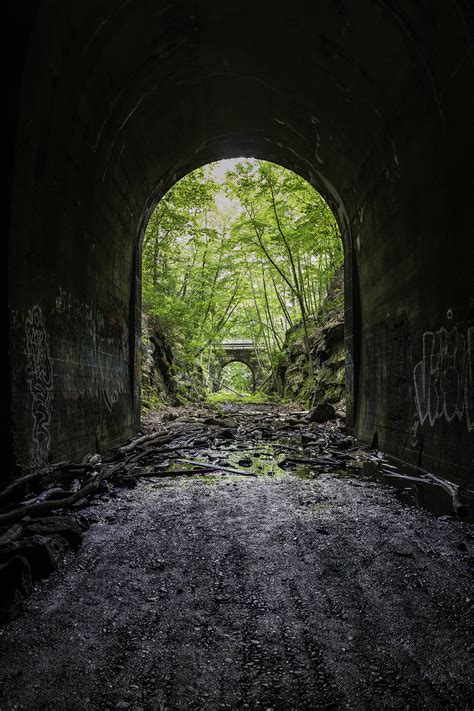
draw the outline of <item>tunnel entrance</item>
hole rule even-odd
[[[236,394],[240,389],[270,395],[282,401],[295,401],[307,407],[328,401],[344,410],[345,353],[343,303],[343,247],[336,221],[326,202],[303,178],[281,166],[261,160],[240,158],[213,163],[189,173],[166,194],[151,216],[144,235],[142,251],[144,378],[143,395],[148,409],[158,402],[189,404],[219,389]],[[246,364],[250,379],[242,374],[237,378],[238,366],[227,368],[230,363]],[[228,381],[230,371],[235,370],[234,387]],[[164,345],[160,352],[156,349],[157,341]],[[151,355],[149,343],[156,344]]]
[[[140,240],[157,203],[173,185],[195,168],[223,158],[256,156],[291,169],[319,190],[336,215],[345,249],[347,423],[364,442],[371,442],[377,430],[380,447],[406,461],[466,484],[471,477],[473,420],[472,372],[474,320],[472,286],[471,197],[474,100],[468,91],[474,71],[472,51],[473,19],[468,2],[412,3],[329,1],[268,12],[267,7],[197,2],[191,14],[185,3],[85,2],[64,6],[37,0],[11,23],[14,52],[13,91],[7,101],[10,120],[8,138],[15,159],[10,176],[9,243],[5,245],[9,282],[9,373],[5,372],[10,406],[5,430],[11,429],[15,464],[8,478],[26,469],[105,450],[124,441],[140,428],[140,332],[135,326],[140,308]],[[275,50],[275,38],[281,38],[285,52]]]
[[[9,432],[8,463],[0,475],[0,621],[26,611],[25,625],[16,622],[1,634],[0,705],[15,708],[467,708],[473,697],[469,682],[471,537],[466,520],[472,503],[474,442],[474,319],[472,213],[472,159],[474,155],[474,14],[472,0],[327,0],[281,3],[164,0],[84,0],[73,2],[8,3],[7,130],[7,228],[2,245],[8,303],[3,431]],[[208,404],[230,341],[251,342],[257,391],[243,403]],[[329,252],[315,250],[312,189],[317,190],[342,235],[342,253],[322,292],[312,288]],[[226,199],[241,204],[232,219],[212,218],[218,192],[210,166],[223,159],[242,163]],[[436,490],[436,519],[402,503],[426,504],[428,487]],[[345,424],[338,404],[345,372]],[[79,546],[85,534],[89,538],[76,559],[67,550]],[[46,586],[38,582],[59,566],[63,568]],[[360,476],[366,464],[378,482]]]

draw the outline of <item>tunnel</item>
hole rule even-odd
[[[401,460],[465,484],[472,473],[474,414],[474,292],[471,206],[474,110],[474,9],[470,0],[358,0],[324,0],[281,4],[123,0],[65,3],[36,0],[11,10],[10,94],[7,101],[10,192],[8,256],[9,306],[8,337],[9,366],[4,370],[10,466],[3,479],[37,466],[114,447],[138,431],[140,414],[140,243],[147,221],[161,196],[186,173],[209,162],[241,155],[276,162],[305,178],[324,196],[335,215],[344,241],[347,424],[351,432]]]
[[[255,393],[257,385],[256,372],[252,366],[247,360],[234,358],[230,359],[230,358],[225,360],[225,362],[219,363],[219,368],[218,373],[214,387],[217,392],[222,386],[223,377],[226,367],[234,363],[242,364],[248,372],[250,376],[251,386],[251,392]]]

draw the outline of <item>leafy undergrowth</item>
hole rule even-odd
[[[164,394],[148,383],[142,383],[141,394],[141,403],[144,413],[151,411],[157,410],[167,405]]]
[[[218,405],[228,403],[263,404],[261,403],[275,402],[275,399],[270,396],[266,393],[258,391],[252,394],[248,393],[243,394],[233,393],[229,391],[222,390],[217,392],[209,394],[206,399],[206,403],[212,405]]]

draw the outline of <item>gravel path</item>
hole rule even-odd
[[[0,631],[0,709],[135,709],[455,709],[472,709],[473,621],[471,615],[472,528],[468,524],[437,518],[399,503],[390,489],[373,482],[325,475],[313,481],[294,478],[142,480],[137,488],[90,508],[96,518],[78,554],[69,554],[61,569],[40,585],[26,604],[26,614]]]

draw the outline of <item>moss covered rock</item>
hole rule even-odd
[[[337,272],[332,281],[327,296],[320,312],[310,317],[308,325],[309,331],[311,357],[313,372],[312,376],[304,340],[304,329],[301,323],[296,324],[287,332],[284,347],[284,356],[281,360],[278,371],[282,384],[285,398],[310,406],[326,403],[333,405],[336,410],[343,410],[345,395],[345,357],[343,291],[343,273],[342,269]]]

